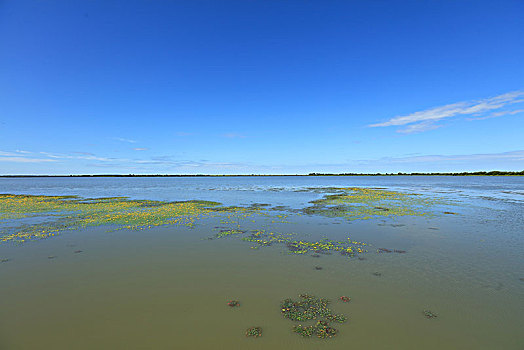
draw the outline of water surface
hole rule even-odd
[[[354,240],[368,243],[368,252],[351,258],[338,254],[313,256],[291,254],[282,243],[251,250],[252,244],[235,236],[209,240],[220,231],[214,227],[231,227],[231,222],[221,223],[217,217],[200,220],[192,227],[171,225],[142,230],[109,230],[104,226],[65,231],[54,237],[20,243],[9,242],[0,244],[0,259],[10,259],[0,264],[0,349],[211,349],[222,348],[329,349],[352,348],[383,349],[523,349],[524,339],[521,330],[524,323],[524,231],[524,177],[391,177],[238,177],[216,178],[42,178],[0,179],[0,193],[44,195],[77,195],[86,198],[116,196],[164,201],[211,200],[230,205],[261,203],[284,207],[268,216],[255,216],[241,220],[240,225],[245,230],[263,229],[283,233],[295,233],[304,239],[344,240],[348,235]],[[298,215],[297,210],[326,195],[329,187],[383,188],[404,193],[417,193],[440,201],[427,216],[376,217],[364,221],[318,215]],[[349,317],[348,323],[336,325],[340,333],[333,339],[303,338],[291,331],[294,322],[282,317],[279,306],[281,300],[304,292],[332,299],[332,309]],[[251,326],[262,326],[263,336],[256,339],[244,337],[244,331]],[[402,250],[407,253],[377,253],[378,248]],[[238,299],[242,306],[232,309],[225,304],[232,299]],[[424,318],[423,310],[430,310],[439,316],[432,319]],[[343,294],[353,299],[347,304],[337,300]],[[276,214],[289,215],[285,220],[273,219]]]

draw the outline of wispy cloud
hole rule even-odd
[[[57,160],[51,159],[41,158],[37,158],[17,157],[8,157],[0,156],[0,162],[6,162],[27,163],[35,163],[50,162],[54,162]]]
[[[517,109],[519,110],[506,111],[496,112],[491,114],[487,116],[475,118],[468,118],[465,120],[471,121],[478,120],[482,120],[494,118],[499,117],[506,115],[513,115],[524,112],[524,109]]]
[[[54,153],[42,151],[38,152],[29,152],[42,158],[30,157],[11,151],[0,151],[0,162],[7,162],[29,163],[52,162],[66,162],[83,160],[85,165],[89,166],[120,169],[138,169],[153,172],[163,170],[188,170],[197,169],[200,171],[204,171],[216,169],[244,169],[247,165],[243,163],[227,162],[215,162],[207,160],[197,160],[199,161],[179,159],[168,155],[160,156],[156,156],[146,159],[120,158],[98,156],[88,152]],[[146,148],[135,148],[136,151],[149,150]]]
[[[143,165],[147,165],[166,166],[174,168],[219,168],[242,167],[246,165],[242,163],[228,162],[217,162],[203,161],[181,160],[159,159],[147,159],[145,160],[133,160],[132,163],[137,164]]]
[[[146,151],[149,149],[147,148],[133,148],[133,150],[138,151]]]
[[[41,151],[43,152],[38,152],[41,154],[47,157],[55,159],[77,159],[90,160],[107,161],[111,161],[115,159],[116,158],[111,158],[101,157],[91,154],[87,152],[75,152],[76,154],[80,153],[80,155],[61,154],[46,152]]]
[[[113,139],[121,142],[134,143],[138,142],[137,141],[130,139],[118,137],[114,137]]]
[[[439,126],[433,123],[444,119],[467,115],[479,115],[502,108],[509,105],[517,103],[524,102],[524,91],[515,91],[493,97],[479,100],[459,102],[412,113],[407,115],[397,116],[392,118],[385,122],[372,124],[368,127],[381,127],[411,125],[403,129],[398,130],[398,132],[409,133],[420,132],[438,128]]]
[[[5,151],[0,151],[0,161],[5,162],[28,163],[53,162],[57,160],[47,157],[44,158],[28,157],[25,155],[30,154],[33,152],[25,151],[20,151],[18,150],[13,152]],[[38,157],[38,153],[36,156]]]
[[[0,156],[20,156],[17,154],[12,152],[0,151]]]
[[[385,157],[378,159],[362,160],[356,161],[361,164],[368,163],[394,164],[407,163],[424,163],[426,162],[431,163],[438,162],[461,161],[473,161],[477,162],[492,161],[498,161],[502,160],[509,161],[524,162],[524,150],[519,150],[510,152],[494,153],[465,154],[461,155],[422,155],[416,156],[394,157]]]
[[[357,172],[355,173],[364,172],[372,173],[381,172],[428,172],[432,171],[439,172],[469,171],[502,170],[510,170],[521,171],[524,167],[524,150],[516,150],[506,152],[494,153],[454,154],[449,155],[439,154],[425,154],[404,155],[393,157],[386,157],[362,159],[353,159],[338,163],[315,163],[296,165],[296,169],[307,169],[308,172]],[[292,169],[293,167],[289,165],[281,165],[282,169]]]
[[[407,134],[412,133],[416,133],[431,130],[436,129],[441,127],[441,125],[436,125],[431,122],[423,122],[415,124],[409,125],[403,129],[397,131],[400,133],[405,133]]]

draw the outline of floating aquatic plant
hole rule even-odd
[[[437,316],[438,315],[429,310],[424,310],[423,313],[424,316],[429,319],[436,318]]]
[[[310,337],[315,335],[321,338],[331,337],[337,334],[338,330],[330,326],[328,322],[334,322],[343,323],[347,321],[347,317],[341,314],[334,314],[329,307],[330,300],[307,294],[300,294],[298,300],[294,300],[289,298],[282,301],[280,306],[282,315],[290,320],[303,322],[313,320],[317,321],[314,325],[304,326],[300,324],[293,327],[294,332],[306,337]]]
[[[294,321],[305,321],[325,317],[332,314],[332,313],[328,306],[329,300],[317,297],[307,294],[300,294],[298,300],[294,300],[289,298],[282,301],[281,304],[281,312],[284,317]]]
[[[219,231],[213,238],[222,238],[241,235],[243,240],[253,243],[252,248],[267,246],[277,243],[286,245],[289,252],[295,254],[313,253],[315,257],[337,251],[342,255],[351,256],[364,252],[365,243],[348,240],[343,242],[327,240],[313,241],[297,240],[293,239],[293,234],[278,233],[267,230],[258,230],[246,236],[247,231],[240,228],[245,223],[254,223],[261,218],[266,224],[286,223],[290,214],[280,213],[269,209],[267,205],[233,206],[224,206],[216,202],[196,200],[172,202],[148,200],[135,200],[123,197],[93,198],[83,198],[72,196],[53,196],[0,194],[0,243],[12,241],[23,242],[27,240],[52,237],[63,231],[94,226],[107,226],[111,229],[125,229],[142,230],[165,225],[172,225],[192,227],[199,219],[214,217],[219,218],[221,223],[229,226]],[[378,189],[358,188],[333,188],[331,189],[306,189],[330,194],[321,199],[312,202],[313,206],[302,209],[304,213],[356,219],[363,219],[376,216],[426,215],[428,207],[434,202],[422,196]]]
[[[260,327],[251,327],[246,330],[245,335],[248,337],[258,337],[262,336],[262,328]]]
[[[307,294],[300,294],[298,300],[286,299],[281,302],[281,311],[284,317],[294,321],[304,321],[321,318],[327,318],[337,322],[345,322],[346,318],[342,315],[335,315],[328,306],[330,302],[328,299],[320,298]]]
[[[3,226],[0,231],[0,243],[11,241],[23,242],[30,239],[52,237],[62,231],[92,226],[108,226],[114,229],[126,229],[141,230],[164,225],[176,225],[192,227],[197,220],[207,217],[225,216],[226,221],[235,216],[236,221],[262,211],[258,208],[252,209],[237,207],[223,207],[216,202],[194,200],[179,202],[170,202],[146,200],[133,200],[122,197],[87,199],[71,196],[49,196],[15,195],[2,194],[0,198],[0,222]],[[27,219],[34,221],[31,225],[27,223]],[[236,232],[223,232],[224,235]]]
[[[228,301],[227,305],[231,307],[236,307],[240,306],[240,302],[237,300],[232,300]]]
[[[237,235],[242,234],[246,232],[246,230],[234,229],[222,229],[224,230],[220,230],[220,232],[215,235],[215,238],[220,238],[227,237],[233,235]]]
[[[353,188],[333,188],[339,193],[329,194],[320,199],[311,202],[312,206],[307,207],[303,209],[304,214],[317,215],[321,215],[329,217],[342,217],[350,220],[363,219],[367,219],[379,217],[420,216],[426,216],[431,214],[431,207],[440,202],[418,194],[384,190],[385,189],[359,188]]]
[[[363,253],[366,251],[362,248],[368,244],[361,242],[353,241],[349,238],[345,241],[335,241],[327,239],[323,239],[318,241],[310,241],[293,239],[296,234],[286,234],[274,232],[268,232],[263,230],[259,230],[246,237],[242,238],[242,240],[254,243],[263,246],[269,246],[277,243],[284,244],[290,253],[297,254],[315,253],[312,257],[319,257],[319,254],[328,254],[333,251],[338,251],[341,255],[354,256],[358,253]]]
[[[307,326],[297,325],[293,327],[293,331],[304,337],[310,337],[315,335],[319,338],[323,338],[334,337],[338,332],[338,330],[332,327],[330,327],[329,323],[325,321],[320,320],[316,322],[316,324],[311,326]]]

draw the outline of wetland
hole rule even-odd
[[[524,322],[524,214],[524,177],[355,177],[285,177],[163,178],[2,178],[0,187],[0,349],[125,349],[222,348],[325,349],[347,347],[375,349],[465,349],[521,349],[524,345],[521,329]]]

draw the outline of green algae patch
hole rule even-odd
[[[245,230],[235,229],[223,229],[225,230],[220,230],[220,232],[215,235],[214,238],[222,238],[234,235],[238,235],[242,234],[246,232]]]
[[[328,299],[322,298],[307,294],[300,294],[298,299],[294,300],[290,298],[283,300],[280,305],[282,315],[286,318],[292,321],[306,322],[311,321],[317,321],[312,325],[306,325],[298,324],[293,327],[293,332],[306,337],[310,337],[314,335],[320,338],[326,338],[335,336],[338,332],[338,330],[330,326],[330,322],[344,323],[348,320],[345,315],[333,313],[329,306],[330,302]]]
[[[150,228],[163,225],[179,225],[192,227],[198,219],[219,215],[213,209],[221,204],[216,202],[202,201],[169,202],[145,200],[133,200],[122,197],[117,197],[94,199],[86,199],[70,196],[47,196],[7,195],[0,195],[0,223],[4,224],[0,231],[0,243],[11,241],[23,242],[30,239],[52,237],[61,231],[86,227],[106,225],[116,229],[132,229],[137,230]],[[43,218],[47,220],[27,225],[23,220]]]
[[[124,197],[90,198],[82,198],[74,196],[53,196],[0,194],[0,243],[11,242],[24,242],[28,240],[53,237],[63,231],[96,226],[107,226],[113,230],[123,229],[142,230],[165,225],[174,225],[192,227],[199,220],[205,218],[219,218],[221,223],[237,227],[219,231],[216,238],[242,234],[247,231],[240,230],[240,225],[246,221],[255,222],[254,217],[269,217],[264,205],[254,205],[248,207],[236,206],[225,206],[217,202],[201,200],[175,201],[171,202],[150,200],[137,200]],[[271,217],[273,223],[285,222],[287,215],[273,215]]]
[[[276,244],[283,244],[291,254],[321,253],[328,254],[334,251],[349,256],[364,252],[364,243],[348,241],[341,242],[325,240],[317,241],[297,240],[293,234],[286,234],[262,230],[258,230],[248,235],[246,230],[240,229],[246,224],[251,224],[263,219],[266,224],[274,224],[289,223],[289,215],[301,216],[299,212],[351,220],[404,215],[419,216],[431,215],[430,206],[436,202],[416,194],[409,194],[379,189],[357,188],[325,188],[314,191],[326,194],[324,198],[311,202],[312,206],[294,210],[293,214],[275,211],[266,204],[256,203],[246,206],[225,206],[217,202],[201,200],[175,201],[136,200],[125,197],[83,198],[72,196],[53,196],[0,194],[0,243],[11,242],[24,242],[28,240],[52,237],[63,231],[96,226],[105,226],[113,230],[123,229],[142,230],[165,225],[193,227],[198,220],[205,218],[218,218],[220,223],[228,226],[226,230],[221,230],[212,238],[221,238],[236,236],[252,244],[253,249]]]
[[[431,210],[434,205],[439,204],[439,201],[428,198],[419,194],[411,193],[406,193],[381,189],[363,188],[352,188],[338,188],[338,193],[325,195],[323,198],[310,202],[312,206],[307,207],[302,210],[304,214],[313,215],[320,215],[328,217],[341,217],[349,220],[368,219],[382,217],[419,216],[427,216],[432,214]]]

